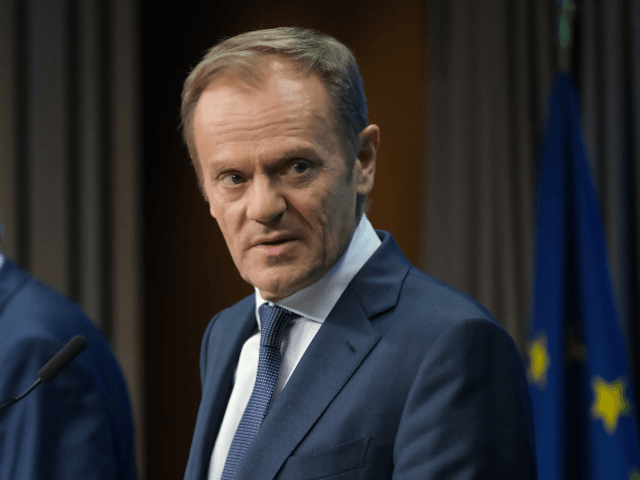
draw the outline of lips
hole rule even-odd
[[[254,249],[262,255],[273,258],[278,258],[286,252],[290,250],[290,247],[297,238],[292,237],[279,237],[275,238],[258,240],[260,241],[251,248]]]
[[[280,237],[266,238],[258,239],[252,246],[277,246],[293,240],[296,238],[292,237],[278,236]]]
[[[278,239],[280,240],[267,241],[260,243],[263,245],[278,245],[286,242],[290,240],[288,239]]]

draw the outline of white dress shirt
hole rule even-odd
[[[326,275],[317,282],[277,303],[277,305],[301,315],[289,323],[285,329],[281,348],[282,360],[278,382],[271,403],[286,384],[309,345],[349,283],[375,251],[382,244],[364,213],[345,253]],[[252,336],[243,345],[235,374],[234,385],[213,450],[209,468],[208,480],[217,480],[221,478],[228,453],[234,436],[252,392],[257,374],[259,355],[260,333],[260,318],[258,308],[265,303],[274,304],[263,299],[257,287],[255,291],[257,328]]]

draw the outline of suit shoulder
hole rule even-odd
[[[45,284],[30,277],[26,282],[22,283],[5,305],[0,315],[0,324],[5,332],[4,337],[18,338],[22,336],[32,337],[47,336],[54,338],[59,338],[59,333],[65,333],[69,329],[74,329],[80,325],[82,329],[94,328],[90,320],[77,305]]]
[[[233,324],[236,319],[246,317],[248,313],[252,311],[255,306],[255,295],[248,295],[248,296],[234,304],[220,311],[212,318],[207,326],[203,339],[203,344],[207,343],[208,338],[214,328],[218,329],[222,328],[223,329]]]
[[[417,318],[424,319],[428,318],[431,323],[442,323],[445,327],[457,322],[468,320],[485,320],[495,324],[500,325],[494,317],[480,302],[450,285],[422,271],[415,267],[411,267],[402,285],[397,307],[401,309],[412,309]]]
[[[417,368],[427,359],[443,352],[447,355],[469,357],[472,349],[478,359],[496,352],[506,358],[510,358],[515,362],[521,362],[517,348],[511,336],[486,308],[474,299],[451,286],[417,269],[412,267],[402,282],[396,306],[372,320],[372,324],[392,348],[396,355],[402,356],[407,365]]]
[[[27,281],[21,283],[20,288],[16,289],[0,314],[0,351],[9,351],[15,348],[16,354],[21,352],[32,353],[32,358],[42,366],[42,360],[50,358],[72,338],[82,334],[87,340],[87,349],[77,358],[76,363],[83,364],[107,399],[117,395],[126,400],[128,394],[124,378],[116,359],[103,333],[76,304],[44,283],[30,276]]]
[[[219,315],[237,315],[235,314],[246,312],[247,309],[255,307],[255,295],[251,294],[234,304],[228,307],[221,311]]]
[[[212,318],[210,322],[209,327],[213,324],[217,322],[224,322],[228,319],[232,319],[240,315],[246,314],[248,310],[252,310],[255,306],[255,295],[249,295],[236,303],[230,306],[225,308],[219,312]]]

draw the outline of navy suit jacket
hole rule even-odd
[[[74,304],[39,281],[35,280],[6,258],[0,272],[0,403],[23,392],[38,378],[38,370],[73,337],[79,334],[86,336],[88,347],[63,372],[49,383],[43,383],[24,399],[0,412],[0,480],[89,479],[134,480],[136,476],[133,425],[126,386],[119,367],[102,333]]]
[[[383,242],[347,288],[309,346],[286,385],[273,404],[237,470],[237,480],[386,479],[493,479],[537,479],[531,404],[522,359],[511,337],[478,302],[413,267],[388,232],[376,231]],[[203,392],[186,473],[185,480],[205,480],[213,447],[231,392],[234,373],[243,344],[255,327],[255,298],[250,296],[215,316],[207,328],[202,345],[200,365]]]

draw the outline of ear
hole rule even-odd
[[[376,125],[368,125],[359,135],[360,143],[362,147],[356,159],[355,166],[355,176],[357,183],[357,193],[364,196],[368,195],[373,188],[377,155],[377,153],[380,143],[380,128]]]

